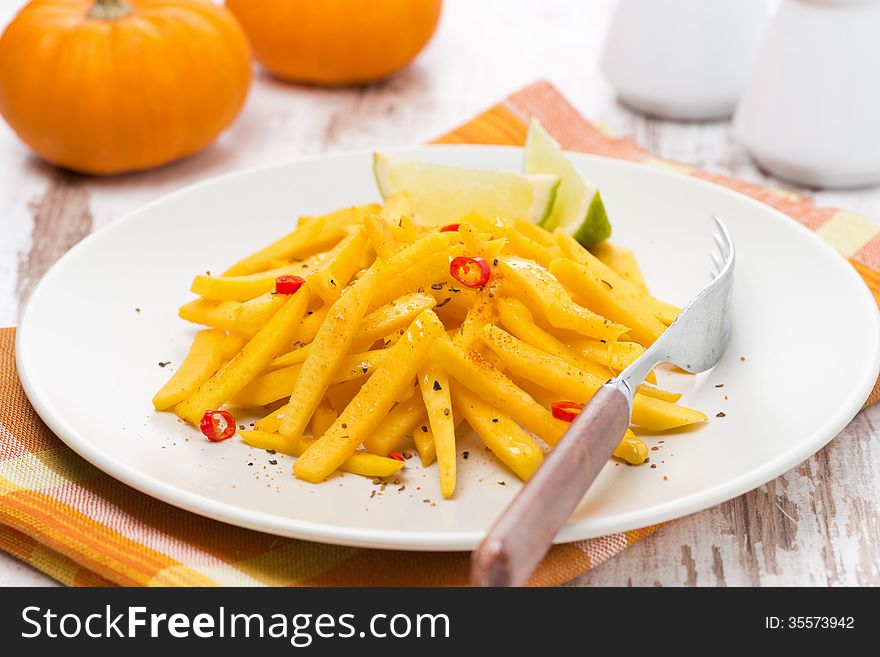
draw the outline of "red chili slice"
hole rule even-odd
[[[403,456],[397,451],[393,450],[388,453],[389,457],[396,460],[403,462],[405,460]]]
[[[305,282],[305,279],[299,276],[293,275],[284,275],[276,277],[275,281],[275,292],[278,294],[291,295],[297,292]]]
[[[583,405],[569,401],[559,401],[551,404],[552,414],[554,418],[568,422],[572,422],[583,409]]]
[[[224,410],[210,410],[205,412],[200,422],[200,430],[211,442],[219,442],[232,437],[236,432],[236,425],[234,417],[228,412]]]
[[[490,266],[483,258],[475,257],[458,256],[452,259],[450,266],[450,273],[458,282],[467,287],[472,288],[477,288],[485,286],[489,281],[491,274]]]
[[[440,232],[453,232],[458,231],[460,224],[458,223],[453,223],[455,224],[450,224],[446,225],[441,228],[440,227]]]

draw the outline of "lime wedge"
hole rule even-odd
[[[411,198],[415,220],[422,225],[444,225],[453,222],[469,212],[476,212],[492,216],[499,215],[506,218],[521,218],[538,224],[549,215],[553,207],[560,180],[558,176],[546,174],[528,175],[512,172],[476,169],[403,159],[377,151],[374,155],[374,174],[383,199],[402,191],[408,192]]]
[[[533,118],[529,126],[525,149],[525,172],[530,175],[541,174],[552,174],[561,178],[556,200],[549,215],[539,222],[541,226],[549,230],[560,227],[569,232],[578,242],[587,247],[608,238],[611,233],[611,227],[599,191],[587,183],[581,174],[568,159],[557,142],[546,132],[538,121]]]

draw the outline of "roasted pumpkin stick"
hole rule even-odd
[[[570,364],[604,380],[610,379],[613,374],[622,370],[643,352],[643,348],[635,343],[593,343],[601,347],[611,347],[625,345],[630,345],[635,348],[635,355],[621,367],[609,368],[600,364],[605,359],[592,359],[593,352],[578,349],[562,342],[533,323],[530,311],[516,299],[499,298],[498,303],[501,321],[505,329],[519,339],[539,349],[558,356]],[[639,387],[639,391],[647,395],[673,402],[677,401],[681,395],[644,385]],[[651,380],[657,380],[652,375]]]
[[[432,308],[437,304],[434,298],[424,293],[413,293],[400,297],[377,309],[365,316],[354,337],[351,348],[356,350],[367,348],[379,339],[409,325],[414,318],[424,310]],[[305,345],[275,359],[270,365],[271,369],[302,363],[312,348],[311,343]]]
[[[457,381],[479,396],[493,407],[505,410],[511,418],[536,435],[550,445],[556,444],[568,426],[552,417],[550,412],[477,353],[457,346],[447,339],[438,339],[432,346],[430,352],[431,362],[445,370]]]
[[[648,384],[642,384],[637,388],[638,392],[643,394],[649,397],[653,397],[673,404],[678,402],[682,396],[682,394],[664,390]]]
[[[608,341],[604,342],[578,338],[566,341],[571,348],[589,359],[602,364],[614,371],[620,372],[643,354],[645,349],[639,343],[622,341]]]
[[[284,295],[275,294],[274,285],[269,290],[260,295],[241,303],[235,310],[235,329],[245,335],[252,335],[284,304]],[[300,263],[300,270],[296,270],[297,275],[308,278],[311,289],[319,292],[318,297],[323,298],[326,293],[324,284],[330,276],[326,273],[334,267],[341,252],[350,257],[352,256],[345,250],[356,241],[354,235],[349,235],[333,249],[314,262],[303,267]],[[332,301],[337,297],[328,294]],[[350,280],[346,277],[345,284]],[[340,289],[345,286],[340,283]],[[359,246],[363,247],[363,241]]]
[[[619,292],[623,293],[638,300],[640,306],[646,308],[660,321],[665,325],[671,324],[680,313],[680,308],[657,299],[651,295],[643,288],[618,274],[581,245],[569,234],[560,229],[556,230],[555,239],[559,248],[560,255],[585,267],[592,272],[593,276],[606,282]]]
[[[317,406],[309,424],[309,430],[313,438],[317,438],[324,434],[337,418],[338,414],[326,398]]]
[[[514,219],[512,224],[517,231],[534,242],[546,248],[550,251],[554,251],[555,242],[554,233],[553,233],[538,225],[523,219]]]
[[[404,214],[392,215],[389,221],[393,233],[399,242],[403,243],[404,245],[412,243],[419,238],[421,232],[414,222],[411,214]],[[383,209],[383,216],[385,212]]]
[[[325,305],[313,311],[307,311],[306,316],[302,319],[300,328],[297,333],[297,338],[296,342],[306,344],[312,342],[316,336],[318,331],[324,322],[332,305]]]
[[[497,292],[499,285],[495,282],[490,282],[478,293],[465,318],[455,335],[454,342],[465,348],[474,348],[475,345],[479,346],[479,333],[483,326],[498,322],[498,311],[496,306]]]
[[[402,461],[361,451],[354,453],[339,465],[339,470],[367,477],[389,477],[397,473],[404,465]],[[312,439],[301,437],[293,439],[283,437],[276,433],[272,434],[254,430],[241,430],[239,433],[243,441],[255,448],[274,451],[292,456],[298,457],[316,442]]]
[[[605,240],[590,247],[590,252],[619,275],[646,292],[650,293],[634,254],[631,250]]]
[[[266,292],[256,297],[240,303],[235,312],[235,330],[244,335],[254,335],[284,303],[285,299],[284,295],[279,295],[272,292]]]
[[[197,333],[187,354],[174,374],[156,394],[153,398],[154,407],[158,410],[168,409],[190,396],[217,371],[224,359],[224,345],[227,337],[225,332],[215,329],[206,329]]]
[[[443,264],[450,237],[443,233],[434,232],[427,234],[391,257],[384,263],[382,284],[372,299],[369,310],[371,311],[407,293],[411,293],[421,287],[428,287],[430,282],[425,283],[421,277],[413,277],[413,271],[420,271],[427,261],[434,267],[440,267],[448,275],[448,265]]]
[[[312,421],[324,405],[328,404],[336,415],[344,408],[360,387],[360,382],[356,380],[351,380],[338,384],[329,385],[325,399],[320,402],[313,415]],[[255,423],[254,428],[267,433],[277,433],[286,411],[287,405],[282,405]],[[310,428],[314,431],[314,423],[310,421]]]
[[[177,414],[192,424],[197,425],[205,411],[217,409],[230,399],[256,377],[293,337],[309,303],[309,295],[307,289],[303,288],[288,298],[285,304],[243,348],[238,354],[209,379],[190,397],[176,406]]]
[[[303,366],[299,364],[273,370],[261,375],[252,381],[231,399],[234,405],[246,408],[259,407],[289,397]],[[348,354],[340,362],[337,370],[329,379],[329,383],[337,383],[365,377],[372,373],[385,356],[387,350],[380,349],[367,352]]]
[[[613,453],[614,456],[634,465],[643,463],[648,454],[648,446],[629,429]],[[556,403],[560,401],[558,393],[553,392],[531,381],[515,376],[515,383],[549,410]]]
[[[337,415],[343,411],[360,390],[362,386],[362,382],[358,380],[352,380],[336,384],[331,384],[328,388],[326,398],[337,413]]]
[[[629,330],[627,326],[615,323],[575,303],[570,294],[550,271],[532,261],[513,256],[499,258],[499,266],[503,279],[502,290],[506,295],[518,298],[533,310],[539,310],[553,326],[577,332],[589,337],[614,341]]]
[[[329,386],[325,397],[316,408],[315,413],[327,402],[337,415],[344,409],[361,387],[361,382],[355,379],[347,381]],[[277,433],[286,412],[287,406],[286,403],[256,422],[254,428],[267,433]],[[310,426],[314,431],[314,424]],[[314,413],[312,419],[314,420]]]
[[[463,253],[475,257],[480,257],[491,263],[508,244],[508,240],[504,239],[492,239],[492,234],[481,234],[474,225],[465,220],[458,224],[457,232],[463,247]]]
[[[375,265],[351,285],[344,295],[331,306],[313,341],[313,346],[303,363],[292,390],[286,413],[278,432],[287,437],[301,436],[308,422],[331,382],[340,363],[349,349],[358,326],[366,312],[378,281],[378,265]]]
[[[436,449],[436,444],[426,414],[422,422],[412,434],[413,441],[423,467],[431,465],[436,459],[437,454]]]
[[[267,433],[277,433],[278,428],[283,418],[286,406],[281,406],[266,416],[257,421],[254,426],[256,430]]]
[[[569,364],[559,357],[532,347],[495,326],[485,326],[481,332],[481,338],[492,351],[507,364],[512,373],[560,394],[561,398],[583,404],[587,402],[605,382]],[[706,421],[706,415],[696,411],[637,393],[633,403],[632,423],[650,430],[661,431]]]
[[[340,297],[343,290],[359,270],[364,251],[369,247],[369,241],[365,232],[362,227],[357,227],[333,248],[316,268],[306,277],[307,283],[316,296],[320,298],[326,303],[331,303]]]
[[[394,277],[389,277],[383,280],[383,285],[378,289],[369,311],[371,311],[415,290],[422,290],[426,293],[433,293],[431,286],[437,282],[444,282],[448,277],[449,259],[445,251],[441,246],[441,250],[425,253],[423,257],[405,268],[399,269],[399,273]],[[391,266],[397,256],[393,256],[386,265]],[[398,256],[405,252],[401,251]]]
[[[642,302],[640,298],[624,289],[615,289],[611,283],[601,278],[593,271],[586,266],[564,258],[559,258],[550,263],[550,271],[557,279],[599,313],[630,328],[628,335],[635,341],[647,348],[666,330],[666,325],[659,321]]]
[[[235,301],[220,301],[198,298],[180,306],[178,313],[180,318],[190,322],[223,330],[238,330],[236,323],[236,313],[242,303]]]
[[[191,291],[207,299],[241,301],[247,301],[275,289],[276,280],[279,276],[292,275],[307,276],[317,265],[317,261],[310,263],[296,263],[288,264],[262,272],[238,276],[220,276],[198,275],[193,279]]]
[[[535,261],[544,267],[556,256],[551,249],[528,236],[500,217],[490,219],[484,215],[477,213],[470,213],[462,217],[461,221],[471,223],[479,230],[490,234],[495,238],[506,240],[509,245],[505,252],[510,255]]]
[[[366,214],[380,211],[380,207],[375,203],[338,210],[322,216],[313,218],[301,223],[294,231],[240,261],[224,272],[224,276],[237,276],[246,275],[272,268],[283,262],[293,259],[302,259],[331,247],[346,235],[345,227],[358,222]]]
[[[433,297],[425,293],[417,292],[403,295],[374,310],[364,318],[355,336],[354,344],[360,347],[366,347],[384,336],[407,327],[415,317],[425,310],[432,308],[437,304]]]
[[[648,457],[649,451],[648,446],[628,428],[627,432],[612,454],[613,456],[633,465],[643,464]]]
[[[516,299],[500,298],[497,302],[500,319],[505,329],[519,339],[535,347],[556,355],[573,365],[600,378],[609,379],[613,374],[610,369],[586,357],[582,354],[564,344],[561,340],[543,330],[534,323],[531,313],[526,306]]]
[[[480,268],[480,276],[475,280],[469,280],[466,275],[459,274],[455,268],[456,258],[450,262],[450,274],[455,280],[454,285],[471,289],[478,288],[463,320],[453,338],[454,343],[466,349],[471,349],[479,345],[479,332],[484,325],[498,323],[498,310],[496,304],[500,288],[500,282],[498,276],[498,252],[505,245],[504,241],[481,240],[480,236],[471,224],[464,222],[459,225],[457,232],[467,253],[474,254],[463,259],[471,268],[475,265]]]
[[[445,371],[433,364],[428,364],[418,371],[418,382],[434,441],[439,474],[441,492],[446,499],[454,495],[456,481],[456,453],[455,420],[453,416],[448,376]]]
[[[515,421],[509,416],[457,382],[452,385],[452,395],[455,415],[461,415],[491,451],[522,480],[528,480],[543,460],[543,453],[538,443]]]
[[[381,364],[326,433],[313,444],[295,463],[293,471],[298,478],[314,483],[324,480],[346,460],[378,425],[392,407],[404,388],[411,386],[433,340],[444,334],[443,325],[432,311],[428,310],[420,314],[408,328],[405,335],[391,348]],[[287,419],[282,422],[282,430]]]
[[[371,244],[377,255],[382,261],[386,261],[401,250],[404,246],[397,239],[393,233],[389,224],[383,217],[376,215],[368,215],[364,218],[363,223]]]
[[[397,192],[386,198],[380,215],[392,229],[392,234],[399,243],[406,244],[414,242],[418,237],[418,231],[413,222],[413,210],[411,196],[406,192]]]
[[[225,337],[221,346],[221,353],[224,360],[229,360],[239,353],[246,343],[247,343],[248,339],[235,333],[228,333]]]
[[[386,455],[391,451],[397,449],[402,439],[407,435],[411,434],[426,422],[426,411],[420,395],[414,395],[408,401],[397,403],[387,414],[372,433],[364,441],[364,446],[367,451],[381,455]]]

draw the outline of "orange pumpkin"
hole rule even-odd
[[[155,167],[192,154],[206,147],[235,119],[243,105],[250,84],[251,66],[246,36],[230,13],[207,0],[32,0],[8,26],[0,39],[0,113],[22,140],[44,159],[70,169],[91,174],[111,174]]]
[[[370,82],[386,77],[410,63],[429,41],[437,25],[442,7],[442,0],[226,0],[226,5],[237,17],[248,35],[257,60],[273,74],[284,79],[323,85],[338,85]]]

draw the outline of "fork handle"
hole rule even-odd
[[[625,383],[615,379],[600,388],[542,464],[491,528],[471,558],[471,585],[476,586],[523,586],[549,549],[553,540],[624,436],[630,422],[631,408],[631,395]]]

